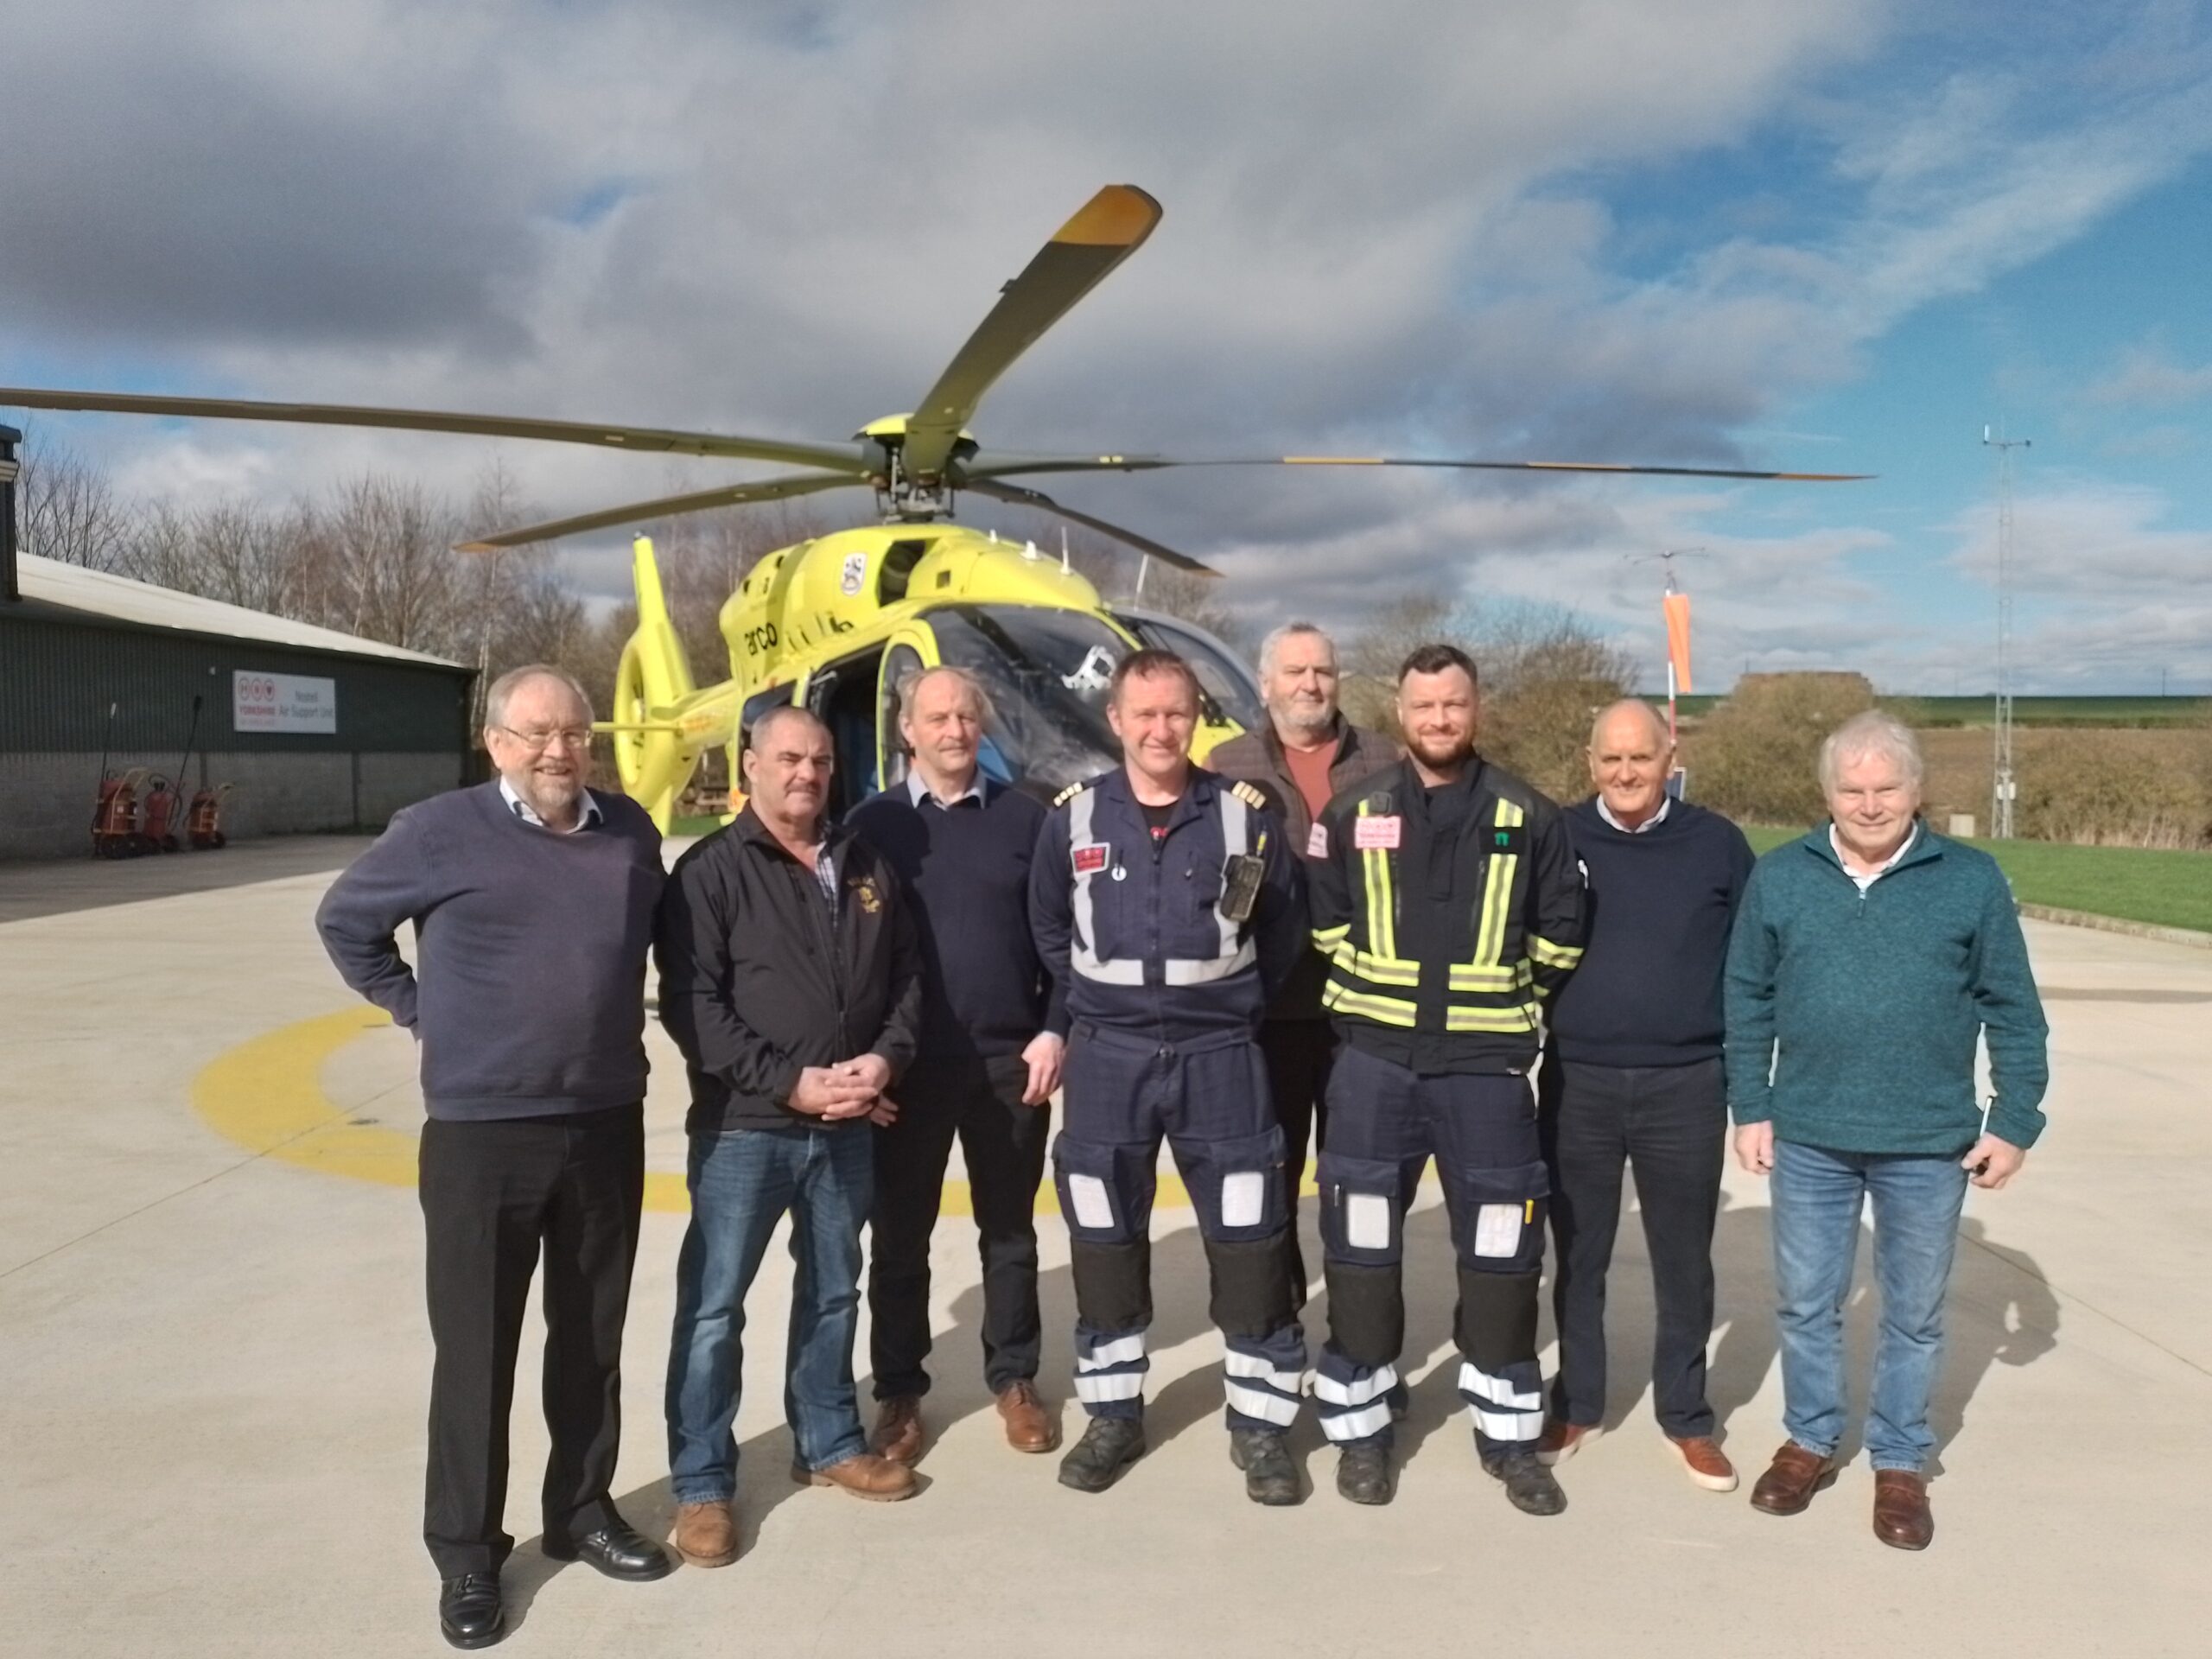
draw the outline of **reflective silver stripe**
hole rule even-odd
[[[1094,1346],[1087,1357],[1078,1351],[1076,1362],[1078,1370],[1102,1370],[1115,1365],[1141,1360],[1147,1356],[1145,1333],[1139,1332],[1123,1336]]]
[[[1141,959],[1102,960],[1095,950],[1095,918],[1090,887],[1098,871],[1077,870],[1073,875],[1071,966],[1077,974],[1100,982],[1124,985],[1142,985],[1144,978]],[[1097,791],[1086,788],[1070,802],[1070,849],[1093,842],[1092,826]]]
[[[1162,963],[1163,982],[1168,985],[1190,985],[1211,982],[1223,979],[1251,965],[1256,959],[1255,945],[1248,940],[1233,954],[1213,959],[1165,959]],[[1224,931],[1233,931],[1234,924],[1223,923]]]
[[[1382,1432],[1390,1422],[1388,1403],[1378,1401],[1358,1410],[1333,1414],[1324,1412],[1319,1418],[1325,1438],[1332,1441],[1344,1442],[1366,1439]]]
[[[1318,1401],[1350,1407],[1363,1406],[1382,1395],[1398,1385],[1398,1377],[1394,1366],[1386,1364],[1363,1380],[1348,1384],[1338,1382],[1325,1374],[1316,1374],[1312,1389]]]
[[[1463,1395],[1483,1401],[1491,1405],[1516,1411],[1539,1411],[1542,1408],[1540,1393],[1516,1391],[1507,1380],[1492,1376],[1463,1360],[1457,1384]]]
[[[1128,1372],[1100,1376],[1079,1374],[1074,1378],[1077,1397],[1084,1402],[1099,1402],[1141,1398],[1146,1378],[1142,1373]]]
[[[1294,1396],[1304,1394],[1310,1374],[1305,1370],[1284,1371],[1277,1369],[1265,1357],[1230,1350],[1224,1352],[1224,1370],[1229,1376],[1256,1379]]]
[[[1287,1427],[1295,1421],[1299,1408],[1297,1401],[1270,1391],[1230,1380],[1225,1386],[1226,1402],[1231,1408],[1268,1422]]]
[[[1230,861],[1249,852],[1250,844],[1250,812],[1244,801],[1230,788],[1217,791],[1224,853],[1224,880]],[[1220,938],[1219,959],[1250,955],[1250,947],[1248,944],[1242,953],[1238,950],[1241,925],[1221,915],[1217,902],[1216,911]],[[1196,982],[1171,979],[1170,983]]]
[[[1541,1411],[1506,1413],[1491,1411],[1479,1407],[1470,1407],[1478,1430],[1494,1440],[1514,1441],[1533,1441],[1541,1436],[1543,1418]]]

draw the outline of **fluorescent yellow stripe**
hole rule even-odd
[[[1376,957],[1395,960],[1395,921],[1390,868],[1387,849],[1365,849],[1361,853],[1367,904],[1367,944]],[[1369,803],[1362,801],[1357,810],[1360,819],[1370,817]]]
[[[1390,1026],[1410,1028],[1416,1025],[1416,1007],[1411,1001],[1363,994],[1350,990],[1332,979],[1325,989],[1323,1000],[1325,1008],[1358,1015]]]
[[[1495,967],[1502,965],[1506,903],[1510,896],[1517,861],[1516,855],[1503,855],[1489,858],[1482,913],[1478,930],[1478,942],[1473,967]],[[1508,828],[1519,824],[1522,816],[1518,806],[1500,798],[1494,814],[1495,827]]]
[[[1325,954],[1331,954],[1349,938],[1350,925],[1346,924],[1325,929],[1313,930],[1313,938],[1316,947]]]
[[[1583,955],[1583,948],[1560,945],[1532,934],[1528,938],[1528,955],[1535,961],[1544,965],[1563,969],[1572,969],[1578,964]]]
[[[1338,945],[1332,956],[1336,965],[1351,974],[1381,983],[1412,988],[1419,986],[1420,963],[1402,959],[1381,958],[1355,950],[1348,942]]]
[[[1527,963],[1510,966],[1487,967],[1472,964],[1452,964],[1449,969],[1448,984],[1451,990],[1466,992],[1509,992],[1526,988],[1531,983],[1531,975]]]
[[[1499,1009],[1452,1007],[1446,1009],[1446,1030],[1459,1032],[1493,1032],[1521,1033],[1535,1029],[1537,1022],[1537,1005],[1532,1003]]]

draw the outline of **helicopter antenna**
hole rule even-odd
[[[1141,557],[1140,569],[1132,604],[1141,604],[1146,575],[1148,572],[1150,559],[1148,554],[1142,554]]]
[[[1061,555],[1061,569],[1064,575],[1070,574],[1071,569],[1068,537],[1065,527],[1062,526],[1060,531]]]

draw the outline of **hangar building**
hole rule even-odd
[[[232,837],[379,828],[399,807],[472,779],[471,668],[440,658],[22,553],[0,588],[0,858],[86,855],[104,750],[110,771],[140,766],[174,775],[200,704],[184,794],[208,783],[236,785],[225,804],[225,828]]]

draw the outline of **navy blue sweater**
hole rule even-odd
[[[1755,859],[1741,831],[1729,820],[1683,801],[1672,802],[1662,822],[1642,833],[1624,833],[1605,822],[1592,799],[1573,806],[1566,813],[1571,842],[1586,873],[1588,935],[1582,962],[1551,1004],[1549,1027],[1555,1052],[1567,1061],[1624,1067],[1671,1066],[1719,1058],[1723,1051],[1723,982],[1732,918]]]
[[[646,1092],[642,984],[663,879],[659,836],[645,811],[623,796],[594,792],[603,815],[595,824],[566,835],[527,823],[509,810],[496,781],[435,797],[404,810],[328,890],[315,918],[325,946],[346,983],[418,1037],[422,1091],[433,1118],[489,1119],[575,1114],[639,1103]],[[410,971],[394,936],[410,921],[417,932],[416,965]]]
[[[846,824],[884,856],[914,902],[925,962],[923,1020],[918,1063],[1016,1055],[1043,1029],[1065,1033],[1068,1020],[1033,943],[1027,910],[1031,865],[1046,809],[1027,793],[986,780],[984,800],[942,808],[931,798],[917,807],[905,782],[858,804],[847,817]]]

